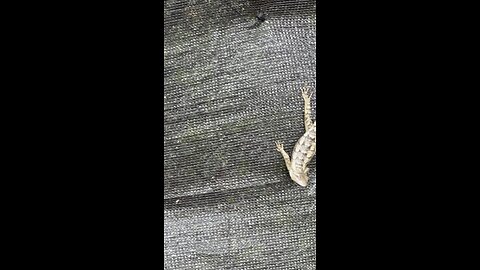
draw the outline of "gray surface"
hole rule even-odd
[[[164,1],[165,24],[164,105],[165,132],[164,137],[164,235],[165,269],[315,269],[316,261],[316,180],[315,157],[310,164],[310,184],[304,189],[291,181],[280,154],[275,149],[275,139],[284,142],[287,152],[291,152],[295,143],[303,133],[303,100],[299,92],[304,83],[316,88],[316,29],[315,3],[310,1]],[[267,21],[255,25],[255,16],[260,9],[267,13]],[[316,97],[314,93],[312,108],[316,110]]]

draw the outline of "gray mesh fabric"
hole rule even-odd
[[[316,89],[316,28],[315,1],[189,1],[165,0],[164,5],[164,61],[164,238],[164,269],[316,269],[316,249],[316,157],[310,164],[310,183],[305,189],[291,181],[280,153],[275,150],[275,140],[281,140],[289,154],[300,136],[304,133],[303,118],[303,101],[300,90],[304,84]],[[314,92],[311,106],[316,112],[316,96]]]

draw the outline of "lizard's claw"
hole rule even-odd
[[[305,100],[309,100],[311,97],[313,93],[314,92],[309,93],[309,89],[308,86],[305,86],[302,90],[302,95]]]
[[[284,145],[277,141],[274,143],[276,143],[276,147],[277,151],[282,152],[284,150],[283,146]]]

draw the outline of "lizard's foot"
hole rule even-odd
[[[313,93],[314,92],[309,93],[309,89],[307,85],[303,87],[302,90],[302,97],[305,99],[303,100],[309,101]]]
[[[279,143],[281,142],[276,141],[275,144],[276,142],[276,147],[277,151],[282,152],[284,149],[283,144]]]

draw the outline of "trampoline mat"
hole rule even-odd
[[[275,150],[275,141],[282,141],[290,154],[295,143],[304,134],[302,87],[307,84],[313,90],[312,105],[315,119],[316,105],[316,7],[314,1],[190,1],[166,0],[164,4],[164,225],[164,269],[316,269],[316,157],[310,164],[310,181],[307,187],[300,187],[291,180],[281,155]]]

